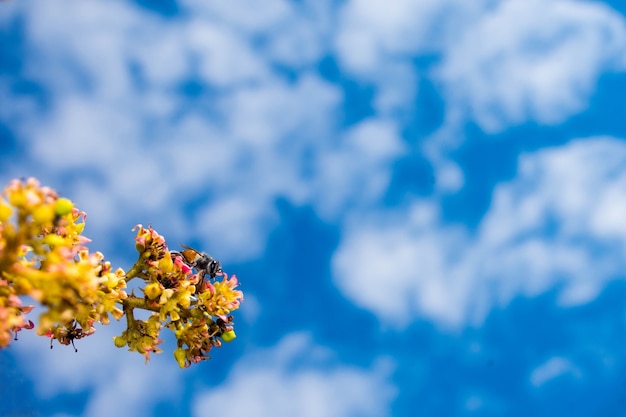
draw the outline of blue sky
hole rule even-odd
[[[75,201],[88,214],[86,234],[114,265],[128,268],[135,259],[132,226],[151,223],[174,247],[180,241],[219,258],[227,272],[238,275],[247,299],[235,316],[238,338],[201,365],[181,371],[171,355],[175,342],[167,337],[164,352],[145,366],[142,357],[115,348],[110,338],[123,330],[116,322],[79,341],[78,353],[22,332],[19,341],[0,353],[0,414],[10,416],[188,416],[302,417],[387,416],[626,416],[626,105],[626,8],[619,2],[560,0],[399,0],[384,3],[364,0],[286,0],[213,2],[204,0],[138,1],[16,0],[0,3],[0,181],[33,175]]]

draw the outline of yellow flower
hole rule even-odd
[[[22,307],[19,296],[27,296],[39,302],[42,309],[36,332],[66,345],[94,333],[96,323],[109,324],[110,315],[119,320],[126,315],[127,329],[114,339],[114,344],[142,354],[148,360],[151,353],[159,353],[160,331],[164,326],[174,332],[178,346],[174,353],[177,363],[182,367],[207,359],[211,349],[235,338],[230,312],[238,308],[243,299],[236,277],[224,275],[221,281],[204,280],[202,266],[169,252],[165,239],[149,226],[137,225],[136,246],[140,257],[129,271],[113,270],[100,252],[89,252],[86,245],[90,240],[82,235],[85,225],[86,214],[75,207],[71,200],[59,197],[54,190],[41,186],[37,180],[30,178],[24,181],[12,180],[0,196],[0,348],[9,345],[13,332],[34,326],[23,318],[31,307]],[[143,280],[143,298],[126,293],[127,280],[138,279]],[[134,309],[150,310],[153,314],[146,320],[134,319]]]
[[[153,300],[160,296],[163,291],[162,286],[158,283],[157,282],[153,282],[153,283],[146,285],[146,286],[143,290],[144,293],[148,299]]]
[[[238,280],[234,275],[229,279],[227,274],[223,274],[223,280],[214,283],[208,286],[207,290],[199,295],[200,300],[207,310],[212,316],[219,317],[223,319],[231,312],[239,308],[240,303],[243,299],[243,293],[239,290],[234,289],[238,286]]]

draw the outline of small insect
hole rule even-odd
[[[172,256],[180,255],[185,263],[191,268],[195,268],[202,278],[207,275],[213,280],[218,275],[222,273],[222,268],[220,262],[207,254],[196,250],[185,245],[180,245],[185,249],[179,252],[177,251],[171,251]]]
[[[49,336],[51,338],[50,345],[50,349],[54,348],[53,347],[53,342],[55,338],[59,343],[64,345],[68,345],[71,343],[76,353],[78,351],[75,346],[74,341],[90,335],[95,332],[95,327],[88,330],[84,330],[81,328],[77,327],[78,323],[74,319],[72,322],[67,324],[63,327],[59,326],[52,331]]]

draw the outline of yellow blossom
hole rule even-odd
[[[233,275],[229,280],[228,275],[224,274],[224,279],[211,284],[206,291],[199,295],[201,301],[211,316],[220,317],[224,317],[239,307],[240,303],[243,299],[243,292],[234,289],[238,286],[238,279]]]
[[[177,252],[170,252],[164,238],[151,227],[136,226],[136,247],[140,257],[127,272],[120,268],[114,271],[101,252],[90,252],[86,245],[90,241],[82,234],[85,227],[86,214],[78,209],[71,200],[59,197],[54,190],[41,186],[36,179],[12,180],[0,195],[0,349],[12,341],[12,334],[20,330],[33,328],[34,324],[24,317],[33,306],[22,306],[20,297],[26,296],[40,303],[37,333],[67,345],[94,333],[96,324],[108,324],[111,316],[118,320],[126,316],[127,329],[114,339],[114,344],[142,354],[148,361],[151,353],[160,353],[160,332],[164,327],[172,331],[178,340],[174,355],[179,366],[184,367],[208,359],[210,350],[234,339],[233,317],[228,314],[238,308],[243,298],[236,277],[222,274],[222,280],[212,281],[222,273],[208,274],[204,267]],[[142,279],[142,298],[126,292],[127,282],[133,279]],[[150,310],[153,314],[146,320],[135,319],[134,309]]]
[[[162,287],[159,283],[155,282],[148,284],[143,290],[144,293],[148,299],[153,300],[154,300],[160,296],[163,291]]]

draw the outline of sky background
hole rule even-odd
[[[240,279],[246,299],[235,316],[238,339],[213,353],[211,360],[181,371],[171,354],[176,342],[167,336],[163,352],[145,365],[142,356],[114,347],[111,338],[124,330],[120,322],[98,328],[95,335],[77,342],[78,352],[25,332],[0,355],[0,416],[215,416],[250,417],[577,416],[626,417],[626,17],[626,5],[617,1],[534,0],[282,0],[217,2],[208,0],[14,0],[0,3],[0,183],[33,175],[88,212],[86,234],[116,267],[130,268],[135,258],[133,225],[150,223],[175,248],[179,241],[211,254]]]

